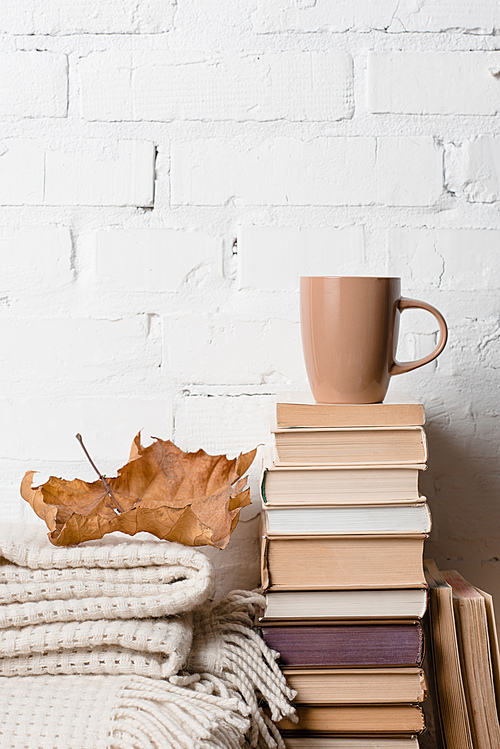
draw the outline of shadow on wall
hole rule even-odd
[[[429,469],[423,473],[420,483],[422,493],[428,498],[432,513],[433,525],[430,539],[426,544],[426,557],[434,557],[440,569],[457,569],[469,582],[485,589],[495,597],[497,626],[500,620],[500,542],[498,538],[498,530],[500,523],[500,467],[498,457],[499,448],[495,441],[482,439],[472,432],[464,440],[456,437],[458,430],[453,427],[449,430],[436,423],[430,422],[425,426],[430,448]],[[491,428],[484,433],[491,435]]]

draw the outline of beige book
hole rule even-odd
[[[356,738],[333,736],[292,736],[286,735],[286,749],[418,749],[419,746],[417,737],[413,736],[407,737],[385,737],[379,736],[375,738],[368,737],[364,738]]]
[[[332,732],[358,734],[366,733],[370,734],[377,733],[386,734],[419,733],[425,729],[423,714],[420,707],[413,705],[401,705],[381,705],[341,706],[337,705],[321,706],[297,705],[298,725],[286,718],[278,723],[278,727],[285,731],[292,730],[298,730],[327,733]]]
[[[423,427],[371,427],[369,428],[322,429],[301,429],[275,430],[277,462],[281,464],[349,465],[364,464],[421,464],[427,461],[427,443]]]
[[[274,591],[285,590],[312,590],[406,588],[426,587],[423,565],[423,547],[425,535],[359,536],[278,536],[272,537],[265,535],[262,540],[262,586]]]
[[[425,422],[425,412],[422,404],[403,394],[394,394],[388,393],[383,403],[365,404],[331,404],[317,403],[311,394],[305,393],[292,393],[284,397],[280,395],[276,407],[277,428],[299,428],[372,426],[422,426]]]
[[[498,749],[500,745],[500,726],[498,718],[487,616],[485,601],[481,593],[464,579],[456,570],[442,571],[443,577],[452,588],[457,635],[462,667],[462,672],[474,749]]]
[[[297,692],[294,703],[325,704],[372,704],[419,703],[425,701],[427,690],[424,673],[420,668],[385,668],[327,669],[291,668],[287,667],[282,669],[289,686]]]
[[[491,657],[497,707],[497,711],[500,717],[500,652],[497,628],[493,602],[493,597],[489,594],[476,587],[477,592],[484,598],[486,611],[491,652]]]
[[[344,466],[273,466],[265,469],[262,477],[261,490],[263,501],[267,506],[296,505],[364,505],[415,502],[421,500],[418,489],[419,472],[426,469],[425,463],[416,465]]]
[[[461,665],[455,623],[452,588],[446,581],[433,560],[425,560],[424,567],[429,589],[430,622],[437,695],[442,726],[447,749],[473,749],[472,737],[463,682]]]

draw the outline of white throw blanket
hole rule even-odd
[[[209,601],[213,585],[213,569],[206,557],[194,549],[162,541],[121,540],[114,537],[72,548],[52,547],[39,527],[11,527],[0,529],[0,746],[11,749],[187,749],[285,746],[272,722],[295,713],[289,702],[295,694],[288,688],[275,662],[277,656],[252,628],[255,605],[264,603],[260,595],[238,590],[217,604]]]
[[[42,527],[11,525],[0,528],[0,675],[81,674],[134,674],[156,678],[165,678],[176,673],[185,665],[192,642],[192,610],[207,601],[213,590],[213,569],[206,557],[192,548],[166,542],[140,541],[107,536],[101,541],[70,548],[51,546]]]

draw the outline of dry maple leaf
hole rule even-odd
[[[32,486],[34,471],[26,472],[21,485],[21,495],[47,524],[49,541],[58,546],[72,545],[99,538],[116,530],[131,535],[145,530],[161,539],[193,546],[209,545],[224,549],[238,521],[240,509],[250,503],[250,491],[246,486],[247,478],[241,478],[253,462],[256,450],[229,460],[225,455],[212,456],[200,449],[195,453],[184,452],[171,442],[158,439],[148,447],[142,447],[139,433],[134,440],[129,461],[117,471],[117,476],[89,483],[80,479],[66,480],[52,477],[45,483],[37,487]]]

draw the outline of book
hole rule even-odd
[[[280,653],[280,662],[281,666],[302,667],[326,666],[335,667],[369,667],[373,666],[400,667],[420,666],[423,659],[424,644],[421,625],[416,622],[406,622],[395,624],[362,624],[319,626],[312,625],[263,627],[261,633],[270,648]]]
[[[405,733],[409,734],[422,732],[425,727],[421,708],[416,705],[343,705],[315,706],[298,704],[296,708],[299,720],[297,725],[288,719],[283,719],[277,725],[283,731],[296,730],[328,733],[332,732],[358,734],[366,733],[399,734]]]
[[[433,643],[431,635],[430,618],[430,610],[428,606],[426,613],[421,622],[423,631],[425,646],[425,651],[422,665],[426,678],[428,692],[428,696],[422,706],[425,720],[426,730],[420,738],[420,749],[445,749],[444,737],[442,729],[437,693]]]
[[[425,560],[424,567],[429,589],[430,624],[437,694],[442,727],[447,749],[473,749],[472,737],[463,682],[459,651],[455,623],[452,589],[438,569],[433,560]]]
[[[346,588],[376,589],[381,588],[411,588],[426,587],[423,565],[423,555],[424,535],[372,535],[329,536],[311,535],[266,536],[262,540],[261,580],[264,588],[274,590],[330,590]]]
[[[289,534],[381,534],[428,534],[431,528],[431,518],[428,504],[422,504],[402,506],[397,505],[389,506],[316,507],[308,505],[303,507],[266,507],[266,526],[268,535]]]
[[[500,727],[497,710],[488,626],[488,618],[484,599],[480,592],[470,584],[456,570],[442,571],[442,576],[452,589],[455,619],[465,693],[473,742],[474,747],[482,749],[498,749],[500,745]]]
[[[265,610],[259,621],[262,626],[270,621],[277,620],[292,622],[296,620],[332,620],[352,621],[358,619],[418,619],[424,615],[427,603],[427,589],[404,589],[366,590],[302,591],[280,591],[267,593]]]
[[[315,402],[313,396],[307,393],[294,393],[284,397],[280,396],[276,406],[276,418],[278,428],[300,428],[374,426],[422,426],[425,422],[425,414],[423,405],[403,394],[394,394],[388,393],[383,403],[369,404],[327,404]]]
[[[365,669],[297,669],[286,667],[282,669],[288,685],[297,692],[293,704],[329,705],[334,704],[375,704],[420,703],[426,699],[427,689],[424,672],[419,668]]]
[[[497,711],[500,717],[500,652],[498,634],[496,624],[493,602],[493,597],[489,594],[476,587],[476,591],[483,597],[485,604],[488,630],[490,642],[491,654],[491,659],[497,706]]]
[[[406,465],[350,466],[273,466],[264,469],[261,485],[262,498],[266,506],[299,505],[310,503],[317,506],[324,505],[342,505],[383,504],[419,501],[418,481],[420,471],[426,468],[425,464]]]
[[[424,430],[420,427],[367,427],[367,428],[325,429],[278,429],[274,431],[276,447],[277,462],[283,464],[316,464],[340,464],[347,465],[383,463],[388,464],[399,464],[403,463],[418,464],[425,463],[427,459],[427,444]]]
[[[311,735],[306,736],[302,735],[291,735],[287,734],[286,741],[286,745],[287,749],[419,749],[418,739],[414,736],[404,737],[382,737],[384,736],[358,738],[334,735],[329,736],[321,735],[317,736]]]

